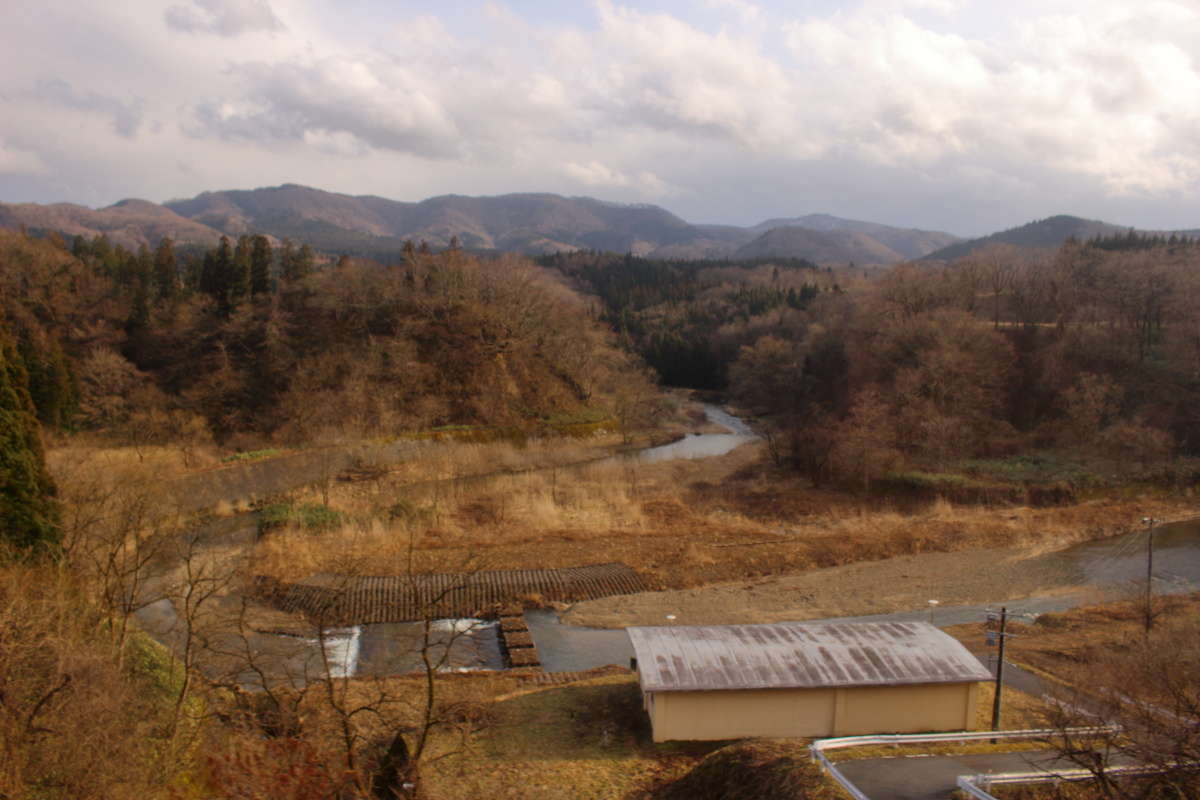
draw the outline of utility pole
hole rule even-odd
[[[1158,521],[1151,517],[1143,517],[1143,523],[1147,524],[1148,536],[1147,559],[1147,573],[1145,597],[1145,631],[1147,636],[1152,628],[1153,620],[1152,594],[1154,525]]]
[[[999,728],[1001,708],[1001,700],[1003,683],[1004,658],[1006,634],[1007,608],[1002,606],[1000,613],[998,639],[998,657],[995,684],[995,690],[993,702],[991,730],[996,732]],[[996,743],[995,738],[991,742]]]

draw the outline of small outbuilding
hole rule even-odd
[[[654,740],[717,740],[748,737],[819,737],[879,733],[963,730],[973,727],[979,682],[991,680],[990,672],[957,641],[930,624],[918,622],[806,623],[789,622],[757,625],[639,627],[627,628],[634,650],[643,703],[651,719]]]

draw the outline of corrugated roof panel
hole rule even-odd
[[[645,691],[674,691],[891,685],[991,680],[991,674],[958,642],[928,623],[779,623],[764,625],[634,627],[627,629],[637,657],[641,684]]]

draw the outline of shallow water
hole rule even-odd
[[[1137,581],[1144,583],[1147,569],[1149,533],[1143,529],[1128,534],[1078,545],[1064,551],[1062,555],[1068,564],[1079,571],[1081,582],[1090,585],[1110,586]],[[1154,590],[1160,592],[1182,592],[1200,588],[1200,519],[1155,526],[1153,534],[1153,560]]]
[[[758,438],[745,423],[713,405],[705,404],[703,408],[707,418],[711,422],[724,427],[731,432],[727,434],[689,434],[682,439],[665,445],[645,449],[630,457],[640,463],[653,463],[678,459],[694,459],[720,456]]]
[[[578,671],[611,664],[627,666],[633,655],[632,645],[624,629],[601,629],[562,624],[556,612],[548,610],[529,610],[524,615],[529,630],[533,637],[544,670],[551,672]]]
[[[454,670],[479,669],[502,669],[504,664],[500,648],[497,622],[474,619],[434,620],[429,653],[431,660],[436,663],[444,661],[442,668]],[[381,676],[423,669],[421,654],[423,636],[422,623],[381,623],[364,625],[358,660],[355,674],[359,676]]]
[[[838,621],[929,621],[941,627],[980,621],[986,613],[1006,604],[1011,613],[1033,615],[1066,610],[1080,604],[1095,601],[1097,589],[1120,592],[1134,590],[1139,582],[1144,587],[1147,563],[1148,533],[1145,529],[1106,539],[1077,545],[1061,552],[1064,581],[1078,583],[1080,591],[1062,595],[993,603],[918,609],[855,617],[838,618]],[[601,629],[564,625],[553,611],[529,611],[525,616],[546,671],[578,671],[611,664],[627,665],[634,652],[624,630]],[[1157,526],[1154,532],[1154,593],[1159,594],[1183,593],[1200,589],[1200,519]]]

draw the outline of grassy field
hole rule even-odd
[[[797,598],[815,596],[803,617],[886,611],[889,603],[991,600],[1022,594],[987,595],[1000,590],[1053,593],[1065,580],[1052,563],[1031,564],[1028,559],[1081,541],[1130,530],[1144,514],[1169,519],[1189,515],[1193,506],[1186,498],[1113,499],[1044,508],[964,506],[940,501],[907,513],[865,503],[853,494],[815,489],[798,476],[770,468],[759,445],[748,445],[723,457],[648,465],[599,464],[573,469],[549,469],[433,484],[412,483],[418,462],[368,482],[336,484],[328,494],[329,506],[348,522],[326,531],[287,525],[262,540],[255,553],[255,570],[288,581],[319,572],[404,573],[412,563],[423,569],[455,569],[464,563],[486,568],[563,567],[620,560],[637,570],[653,588],[681,591],[668,604],[693,603],[693,589],[721,594],[718,607],[738,611],[737,621],[751,621],[753,606],[793,608]],[[469,474],[484,462],[501,463],[497,453],[483,454],[462,444],[463,469],[430,469],[435,474]],[[856,575],[854,569],[817,577],[822,569],[868,564],[897,575]],[[973,578],[989,561],[1010,565],[1009,574],[992,573],[993,585]],[[771,595],[773,584],[803,575],[817,581],[814,587],[789,586]],[[296,496],[296,504],[321,502],[321,494],[313,490]],[[612,624],[602,603],[588,624]],[[735,583],[754,584],[756,592],[732,598]],[[883,593],[885,586],[918,593],[911,597]],[[946,563],[927,570],[923,561],[938,562],[931,554],[944,554]],[[848,601],[874,597],[873,606],[861,609]],[[943,587],[948,577],[960,579],[960,587]],[[882,566],[897,556],[916,560]]]
[[[431,797],[448,799],[470,797],[587,800],[630,797],[655,785],[682,775],[719,743],[651,743],[648,722],[642,710],[636,679],[630,675],[618,675],[557,687],[518,692],[494,703],[495,724],[473,738],[466,749],[438,763],[435,771],[429,774]]]
[[[1064,682],[1071,681],[1080,668],[1091,662],[1106,657],[1113,649],[1120,650],[1145,641],[1145,606],[1141,598],[1076,608],[1063,613],[1042,615],[1033,623],[1012,622],[1008,629],[1016,634],[1009,642],[1006,658]],[[1186,624],[1200,621],[1200,593],[1155,597],[1152,608],[1156,627],[1169,627],[1173,624]],[[958,626],[949,631],[958,635],[979,637],[980,626]]]

